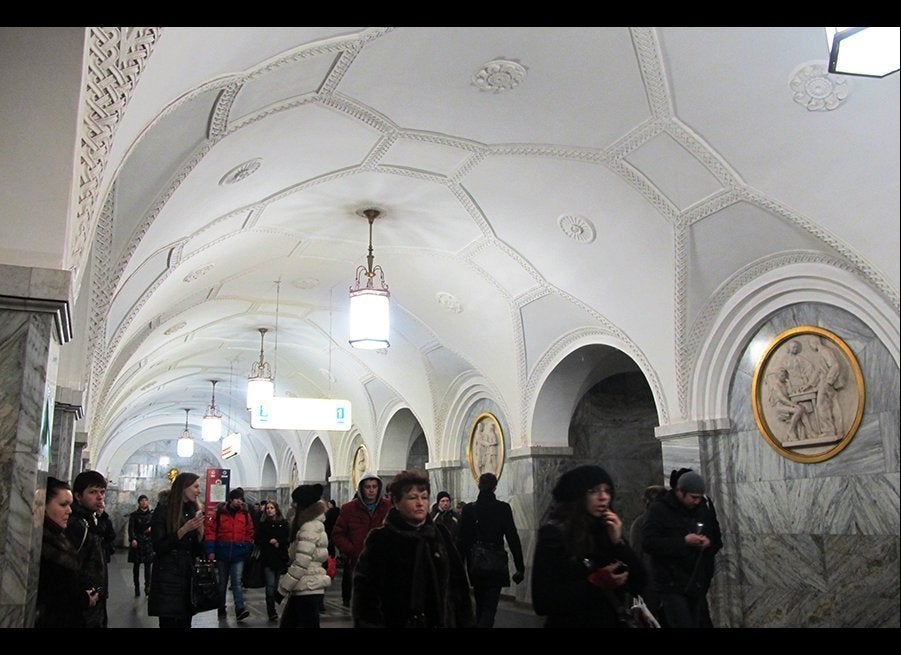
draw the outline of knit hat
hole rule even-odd
[[[245,494],[243,488],[239,487],[235,487],[237,488],[231,490],[228,496],[228,500],[230,501],[235,499],[239,499],[243,501],[245,498]]]
[[[139,496],[137,500],[138,500],[139,503],[142,500],[149,500],[147,496],[143,494]]]
[[[677,485],[677,489],[683,491],[683,493],[698,494],[703,494],[706,489],[705,481],[699,474],[693,471],[687,471],[678,478]]]
[[[321,499],[323,492],[323,486],[319,483],[310,485],[300,485],[293,490],[291,497],[293,502],[296,503],[299,510],[304,509]]]
[[[558,502],[571,502],[579,499],[589,490],[603,483],[609,485],[611,497],[614,493],[614,487],[612,479],[608,473],[599,466],[589,465],[584,465],[575,468],[563,474],[558,481],[552,492],[553,498]]]
[[[437,494],[436,501],[439,502],[444,498],[446,498],[450,500],[451,498],[450,494],[446,491],[441,491]]]

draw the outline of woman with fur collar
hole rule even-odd
[[[96,605],[100,592],[90,588],[87,577],[83,574],[77,551],[64,532],[72,509],[73,495],[69,483],[48,476],[46,488],[42,547],[37,599],[36,628],[86,628],[83,610]]]
[[[370,532],[354,573],[352,611],[355,627],[421,628],[473,628],[474,620],[466,573],[461,559],[446,528],[433,523],[429,515],[430,480],[423,471],[407,470],[396,475],[388,488],[393,505],[382,526]]]
[[[327,559],[328,539],[324,524],[327,505],[321,499],[323,488],[321,484],[299,486],[291,493],[295,511],[290,530],[291,544],[289,548],[289,567],[279,580],[278,593],[289,598],[281,617],[280,628],[320,628],[320,601],[331,581],[323,565]]]

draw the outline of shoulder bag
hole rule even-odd
[[[219,604],[218,571],[216,563],[205,560],[201,558],[197,558],[192,566],[190,593],[190,599],[193,613],[199,613],[218,608]]]
[[[508,555],[504,546],[480,540],[481,533],[476,504],[472,507],[475,514],[477,539],[471,547],[468,558],[468,571],[471,581],[492,581],[505,586],[510,585],[509,574]]]

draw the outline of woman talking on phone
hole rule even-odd
[[[639,594],[644,586],[646,577],[641,559],[623,539],[623,523],[613,509],[614,485],[608,473],[599,466],[583,465],[563,474],[553,489],[553,501],[538,532],[532,572],[532,597],[534,609],[538,615],[547,617],[544,627],[561,628],[620,628],[618,617],[626,602],[625,593]]]
[[[151,583],[151,591],[148,602],[148,615],[159,617],[159,628],[190,628],[193,612],[190,600],[190,586],[192,566],[195,558],[203,555],[203,528],[204,516],[198,500],[200,493],[200,479],[197,474],[185,472],[177,476],[165,501],[161,500],[154,510],[151,522],[151,534],[156,558]]]

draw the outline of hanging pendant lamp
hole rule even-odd
[[[188,458],[193,456],[194,452],[194,440],[188,428],[188,414],[191,410],[188,408],[183,408],[186,413],[185,427],[177,442],[177,455],[181,458]]]
[[[381,266],[377,265],[373,266],[372,229],[374,220],[381,215],[381,210],[370,208],[358,212],[369,221],[369,245],[367,259],[367,266],[359,266],[356,271],[355,284],[350,289],[350,313],[349,342],[352,347],[363,349],[383,349],[389,347],[390,316],[389,309],[389,301],[390,295]],[[374,286],[374,279],[377,274],[379,278],[379,286]]]
[[[267,400],[272,398],[274,394],[274,383],[270,365],[264,358],[263,343],[264,337],[267,332],[267,328],[258,328],[261,336],[260,361],[253,363],[251,373],[248,379],[247,394],[247,409],[252,411],[258,406],[261,401]]]
[[[221,438],[222,428],[222,419],[221,414],[215,404],[215,386],[218,380],[210,380],[213,386],[211,403],[205,413],[202,422],[202,440],[208,442],[217,441]]]

